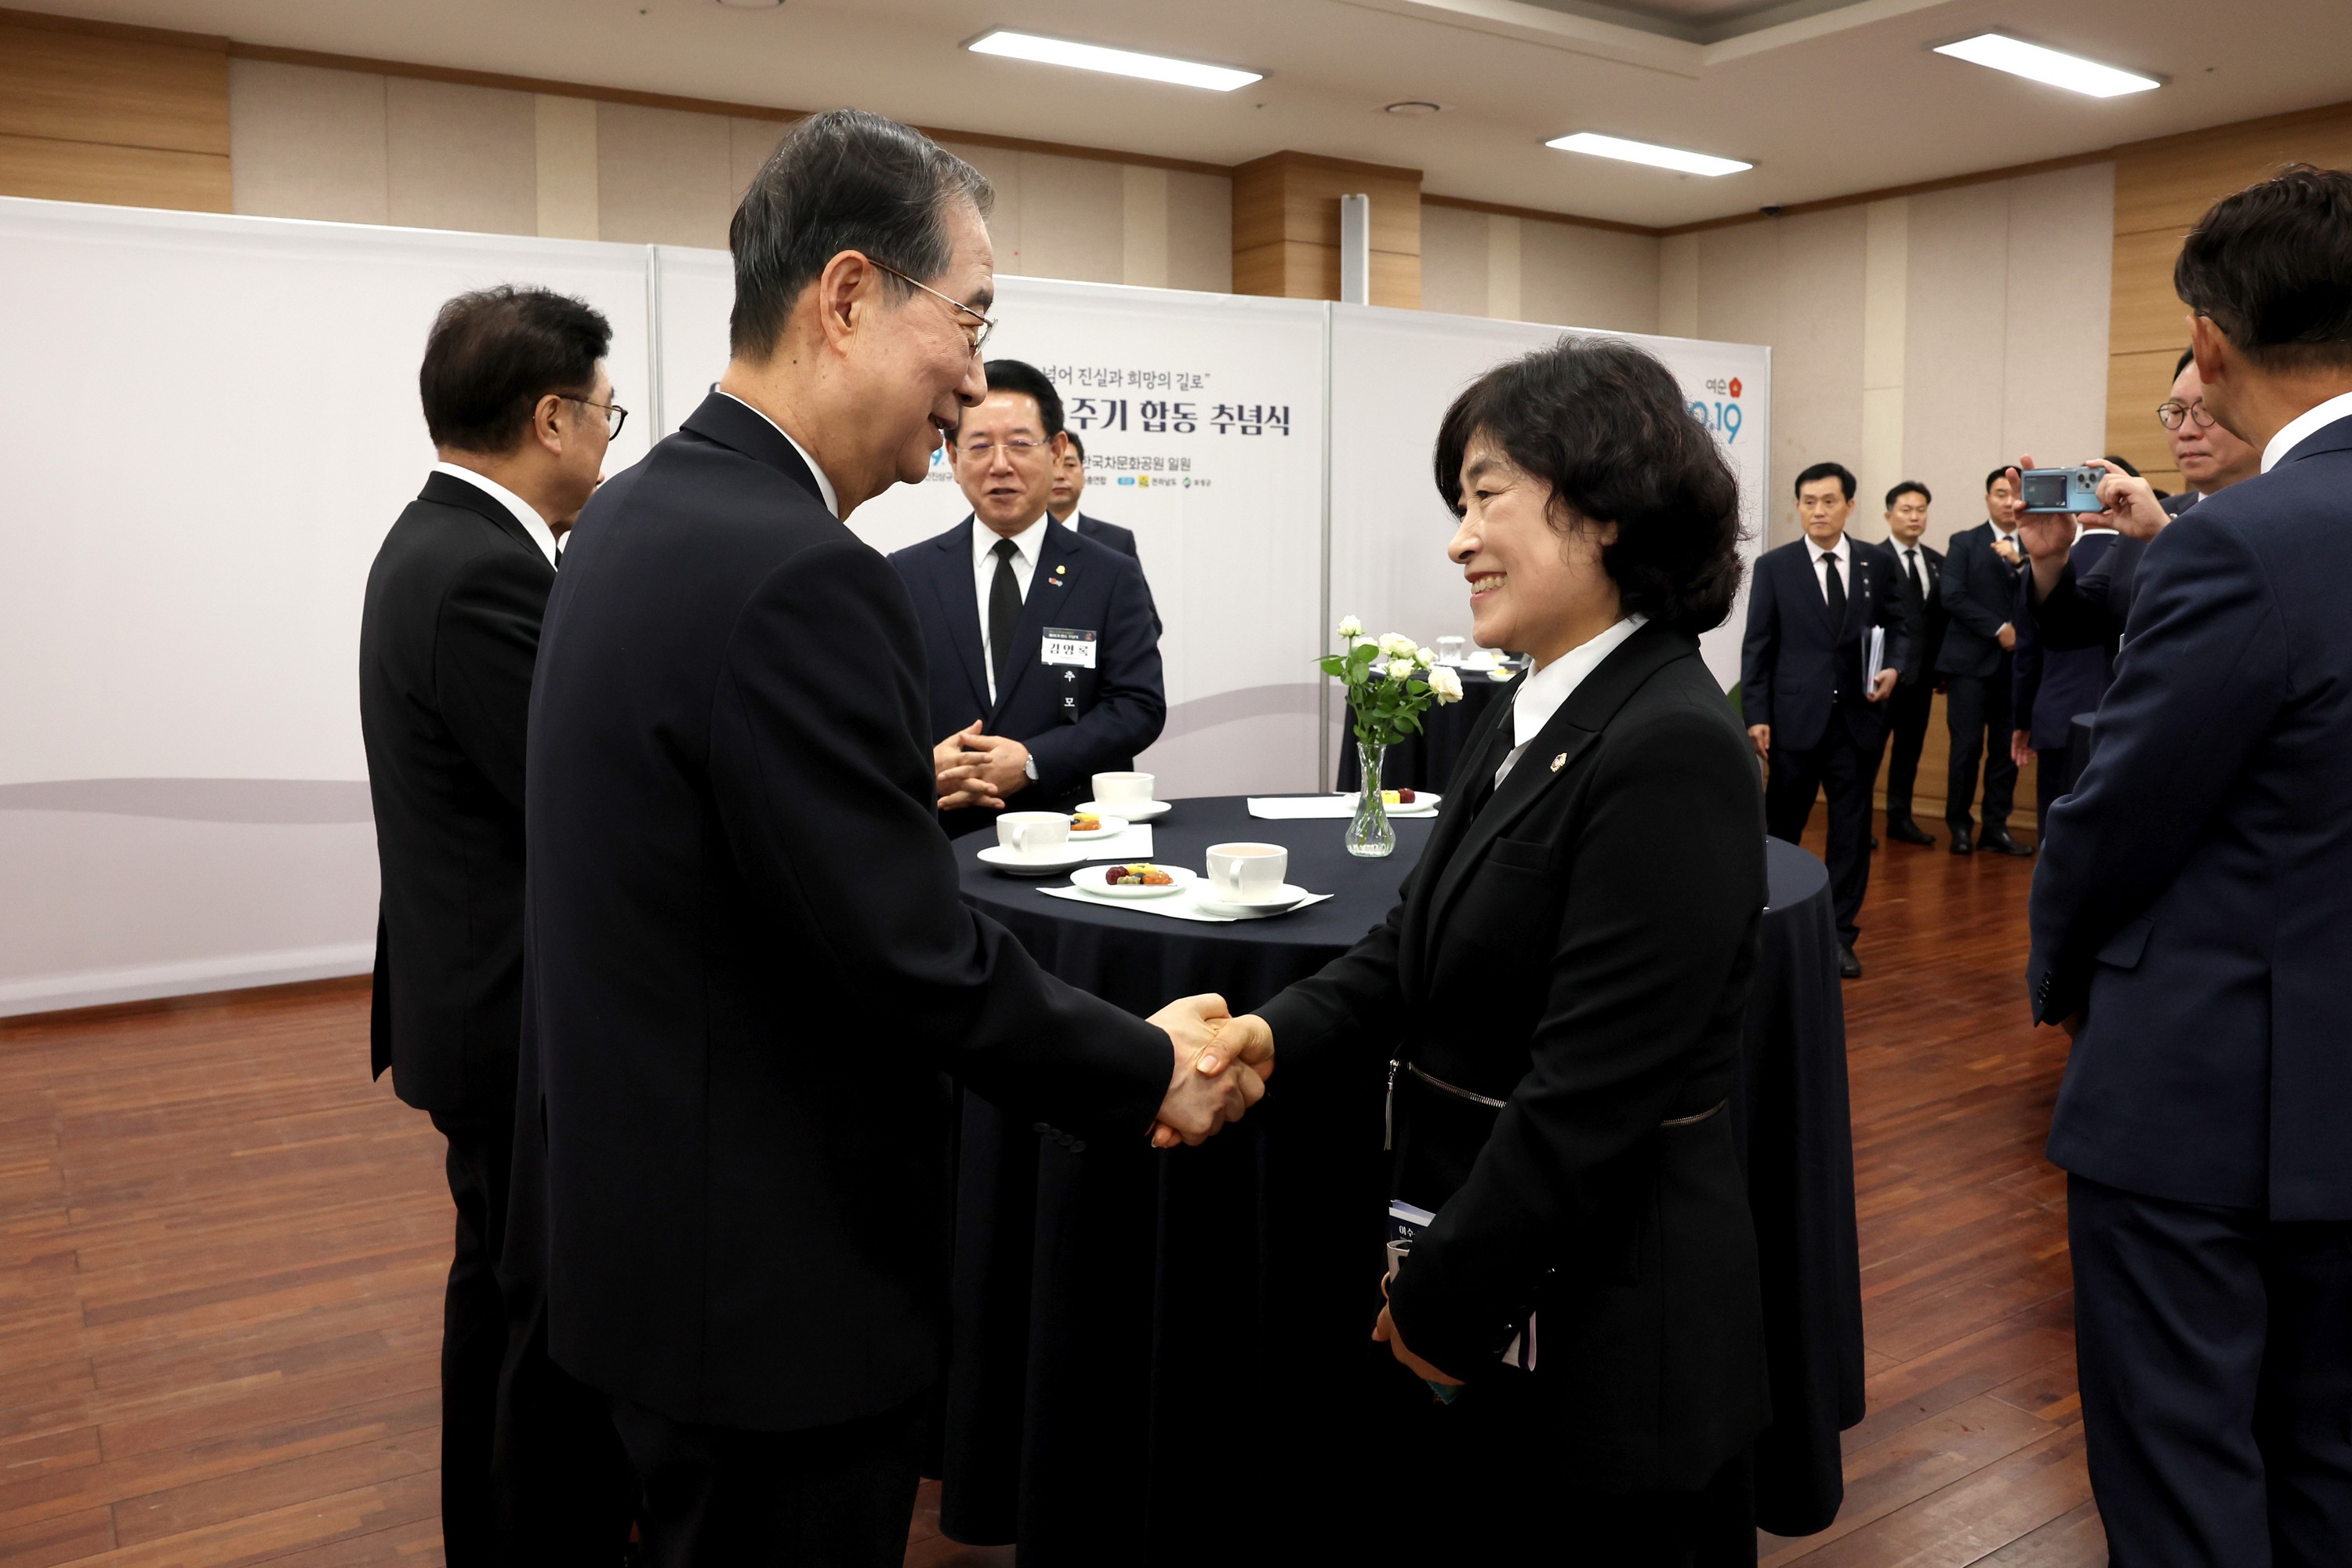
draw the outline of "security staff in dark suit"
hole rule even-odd
[[[447,1140],[446,1173],[457,1215],[443,1338],[442,1524],[450,1563],[508,1563],[500,1518],[513,1507],[492,1480],[494,1426],[509,1310],[495,1270],[508,1220],[523,947],[525,743],[527,710],[545,604],[555,578],[556,543],[597,485],[608,442],[623,420],[603,363],[612,336],[604,317],[581,301],[541,289],[502,287],[450,300],[433,323],[419,378],[425,422],[441,460],[384,539],[368,577],[360,634],[360,708],[378,837],[381,890],[371,1028],[373,1071],[392,1070],[398,1097],[428,1113]],[[622,1511],[604,1544],[616,1552],[626,1538]]]
[[[2046,832],[2049,810],[2064,788],[2067,753],[2074,716],[2095,712],[2111,678],[2116,647],[2113,643],[2067,649],[2045,649],[2031,616],[2018,622],[2013,663],[2011,758],[2021,769],[2029,758],[2037,758],[2037,833]],[[2096,526],[2081,529],[2069,555],[2069,565],[2081,575],[2095,572],[2121,537],[2115,529]]]
[[[1102,543],[1132,558],[1139,557],[1133,531],[1084,514],[1079,508],[1086,485],[1086,456],[1082,439],[1076,432],[1064,429],[1065,448],[1055,465],[1048,511],[1055,521],[1090,540]]]
[[[2008,468],[1990,472],[1985,484],[1989,521],[1951,535],[1939,584],[1948,622],[1936,668],[1945,679],[1950,749],[1946,806],[1953,855],[1967,855],[1978,847],[2006,855],[2029,856],[2034,851],[2011,838],[2006,826],[2012,806],[2017,767],[2011,755],[2012,663],[2021,557],[2012,541],[2022,505]],[[1982,764],[1982,832],[1973,838],[1972,805]]]
[[[1130,770],[1136,755],[1158,738],[1166,715],[1156,620],[1138,562],[1054,522],[1046,509],[1063,432],[1061,402],[1048,377],[1022,361],[998,360],[987,363],[988,396],[961,416],[951,460],[974,514],[949,531],[889,556],[906,582],[923,628],[937,786],[943,824],[951,837],[980,829],[1010,802],[1024,809],[1066,810],[1089,797],[1094,773]]]
[[[550,602],[530,708],[525,1064],[542,1091],[520,1125],[541,1142],[547,1326],[553,1360],[603,1394],[635,1473],[646,1549],[659,1567],[760,1563],[898,1568],[914,1507],[920,1420],[945,1345],[948,1107],[941,1070],[1069,1134],[1144,1139],[1158,1121],[1197,1140],[1243,1108],[1258,1087],[1249,1061],[1197,1070],[1218,999],[1192,997],[1146,1021],[1051,979],[1006,931],[961,902],[953,854],[937,827],[919,625],[902,579],[840,520],[892,483],[920,481],[941,434],[984,395],[979,354],[993,289],[982,177],[919,133],[870,113],[838,110],[798,121],[755,177],[733,219],[732,356],[717,391],[586,508]]]
[[[1738,582],[1734,478],[1665,369],[1636,345],[1570,338],[1488,372],[1448,410],[1434,455],[1441,495],[1462,520],[1448,551],[1468,578],[1476,640],[1530,651],[1537,666],[1484,727],[1447,784],[1447,805],[1394,910],[1348,953],[1233,1026],[1232,1037],[1340,1069],[1390,1074],[1392,1197],[1434,1213],[1391,1284],[1373,1332],[1391,1352],[1396,1442],[1388,1472],[1411,1496],[1381,1521],[1392,1562],[1496,1564],[1578,1560],[1648,1568],[1755,1540],[1743,1513],[1744,1451],[1767,1417],[1757,1249],[1727,1105],[1758,955],[1765,878],[1755,768],[1696,639],[1727,615]],[[1423,1383],[1460,1385],[1451,1405],[1434,1405]]]
[[[2068,1213],[2088,1468],[2114,1563],[2182,1568],[2261,1563],[2305,1568],[2352,1562],[2352,996],[2344,970],[2352,933],[2352,174],[2298,167],[2216,204],[2186,239],[2175,266],[2208,410],[2261,455],[2262,474],[2203,500],[2149,545],[2093,756],[2075,791],[2054,806],[2032,897],[2033,1016],[2074,1033],[2047,1152],[2069,1173]],[[2070,519],[2026,524],[2036,569],[2061,557]],[[2118,475],[2101,485],[2111,508],[2127,483]]]
[[[1888,701],[1908,653],[1909,618],[1882,549],[1847,535],[1856,480],[1842,465],[1825,461],[1804,469],[1795,483],[1797,508],[1807,537],[1767,552],[1755,564],[1743,647],[1741,701],[1755,754],[1767,766],[1766,807],[1769,831],[1790,843],[1799,843],[1816,797],[1827,791],[1827,850],[1840,942],[1841,974],[1859,978],[1858,917],[1869,880],[1872,796],[1888,729]],[[1873,633],[1881,637],[1881,667],[1874,678],[1866,668]]]
[[[1937,686],[1937,662],[1948,617],[1942,602],[1939,577],[1944,556],[1923,543],[1932,496],[1926,485],[1906,479],[1887,492],[1885,520],[1889,536],[1884,546],[1891,561],[1908,619],[1905,655],[1896,689],[1888,700],[1891,743],[1885,785],[1887,836],[1895,841],[1932,847],[1936,840],[1918,826],[1911,811],[1917,768]]]

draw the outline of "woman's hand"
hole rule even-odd
[[[1461,1386],[1461,1382],[1414,1353],[1407,1347],[1392,1319],[1389,1307],[1385,1303],[1381,1310],[1371,1337],[1376,1342],[1388,1343],[1395,1359],[1426,1381],[1450,1386]],[[1387,1282],[1383,1280],[1383,1291],[1385,1295]]]

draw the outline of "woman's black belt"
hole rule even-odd
[[[1498,1110],[1506,1107],[1507,1101],[1465,1089],[1435,1077],[1413,1063],[1403,1063],[1403,1068],[1433,1089],[1463,1101]],[[1697,1113],[1664,1119],[1658,1125],[1662,1128],[1682,1127],[1706,1121],[1727,1108],[1727,1099]]]

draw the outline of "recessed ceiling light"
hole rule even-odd
[[[1425,116],[1441,112],[1441,105],[1425,100],[1403,100],[1384,105],[1384,111],[1391,115],[1412,117]]]
[[[784,0],[716,0],[722,7],[744,9],[761,9],[779,8],[784,4]]]
[[[2153,89],[2162,85],[2158,79],[2026,42],[1999,33],[1990,32],[1935,47],[1934,52],[2086,95],[2104,99]]]
[[[1548,141],[1547,147],[1709,176],[1718,176],[1748,170],[1755,166],[1750,163],[1590,132],[1580,132]]]
[[[1264,79],[1261,73],[1042,37],[996,28],[966,44],[971,52],[1109,73],[1227,92]]]

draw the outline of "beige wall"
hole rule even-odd
[[[1424,204],[1422,210],[1422,307],[1431,310],[1648,333],[1659,331],[1660,240],[1648,237]]]

